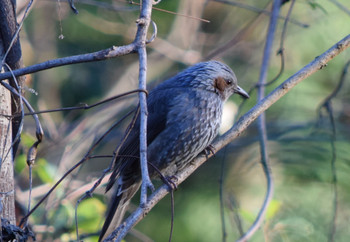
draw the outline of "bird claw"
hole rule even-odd
[[[203,151],[206,157],[206,159],[208,159],[210,154],[213,154],[211,155],[215,156],[215,150],[214,146],[212,146],[211,144],[207,146]]]
[[[177,186],[175,182],[179,180],[178,179],[175,175],[172,176],[164,177],[163,182],[168,186],[170,190],[175,190],[175,191],[177,190]]]

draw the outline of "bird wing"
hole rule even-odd
[[[209,117],[206,109],[207,101],[201,94],[192,89],[187,88],[185,92],[180,88],[169,102],[169,108],[167,115],[165,127],[149,145],[148,148],[148,160],[154,164],[165,176],[173,175],[186,164],[191,160],[205,148],[216,134],[210,127]]]
[[[101,241],[115,229],[119,225],[123,218],[127,207],[131,199],[137,191],[139,189],[141,176],[139,161],[139,136],[140,118],[138,117],[126,140],[122,145],[114,164],[114,168],[107,186],[106,191],[112,188],[119,176],[122,180],[116,189],[112,197],[106,216],[105,222],[101,231],[99,241]],[[147,102],[148,104],[148,124],[147,143],[149,144],[164,130],[166,123],[166,119],[169,108],[168,104],[173,94],[172,90],[168,89],[155,89],[150,92]]]
[[[139,114],[134,125],[125,141],[120,148],[118,156],[114,164],[113,171],[106,189],[108,191],[113,186],[120,174],[123,174],[123,183],[125,184],[122,190],[127,189],[127,187],[133,184],[135,180],[140,178],[139,165],[139,140],[140,118]],[[175,93],[171,88],[161,89],[156,88],[150,92],[149,96],[147,99],[148,108],[147,135],[147,143],[149,144],[165,129],[167,115],[169,111],[169,104]]]

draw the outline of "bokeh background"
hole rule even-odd
[[[345,76],[344,83],[332,102],[336,131],[334,135],[329,117],[319,106],[338,85],[343,70],[350,57],[349,49],[331,61],[328,66],[306,79],[267,111],[268,149],[275,186],[275,193],[263,224],[251,241],[332,241],[348,241],[350,234],[350,128],[349,76]],[[190,65],[208,59],[218,59],[233,67],[241,87],[249,91],[258,81],[271,5],[270,0],[222,1],[163,0],[154,7],[174,12],[170,13],[154,9],[151,17],[158,27],[157,39],[147,46],[148,56],[147,80],[149,88]],[[252,224],[262,204],[266,190],[266,180],[261,169],[257,128],[254,122],[242,135],[196,171],[175,193],[175,217],[173,241],[219,241],[223,239],[220,209],[220,189],[222,193],[227,241],[233,241]],[[24,63],[28,66],[51,59],[92,52],[130,43],[135,37],[139,6],[123,0],[84,0],[74,1],[80,14],[74,14],[65,0],[37,0],[25,21],[21,36]],[[136,94],[89,110],[58,112],[40,115],[45,132],[45,139],[39,150],[38,159],[34,168],[33,201],[37,202],[63,174],[83,157],[90,146],[115,122],[138,104]],[[27,76],[26,96],[37,111],[89,104],[138,88],[138,58],[136,53],[105,61],[79,64],[51,69]],[[350,2],[346,0],[297,0],[288,23],[283,46],[285,59],[282,75],[272,84],[267,87],[267,93],[345,36],[350,33]],[[89,160],[62,184],[34,214],[30,221],[39,241],[67,241],[75,239],[74,210],[76,202],[87,189],[85,185],[94,182],[109,165],[110,158]],[[170,197],[165,197],[125,240],[129,241],[167,241],[170,231]],[[97,233],[103,223],[108,197],[102,185],[92,197],[83,201],[78,208],[79,231],[81,235]],[[21,146],[16,159],[17,200],[25,207],[28,201],[28,169],[25,162],[25,155],[34,139],[35,128],[31,117],[26,117]],[[235,116],[243,114],[256,103],[256,91],[237,113],[243,99],[233,96],[226,105],[223,132],[231,126]],[[93,155],[110,155],[119,143],[128,122],[123,122],[97,148]],[[285,20],[281,17],[278,25],[268,77],[272,80],[280,70],[281,58],[277,53],[281,47],[281,36]],[[280,15],[286,16],[292,1],[284,1]],[[19,17],[22,13],[27,1],[18,1]],[[83,241],[96,241],[97,237],[89,236]],[[334,213],[334,194],[338,211]],[[331,233],[335,214],[335,233]],[[336,184],[332,170],[335,163]]]

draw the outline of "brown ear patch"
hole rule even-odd
[[[215,79],[215,88],[216,88],[221,92],[223,92],[227,86],[227,84],[224,78],[220,77],[219,77]]]

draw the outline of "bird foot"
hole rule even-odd
[[[170,190],[175,190],[175,191],[177,190],[177,186],[175,182],[179,180],[178,179],[175,175],[172,176],[162,177],[165,179],[162,179],[164,183],[168,186]]]
[[[208,159],[210,154],[213,154],[211,155],[215,156],[215,149],[212,145],[208,145],[203,151],[206,157],[206,159]]]

